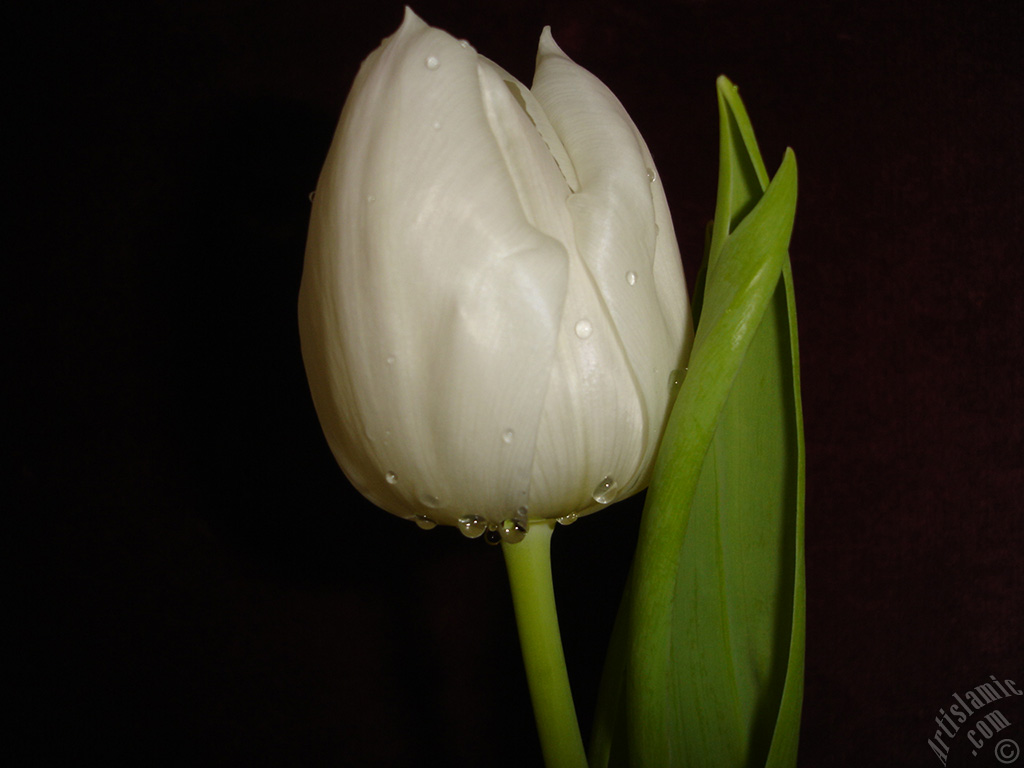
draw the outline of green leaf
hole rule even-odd
[[[722,77],[718,83],[721,130],[719,192],[698,304],[700,315],[690,363],[663,438],[645,508],[637,551],[607,662],[591,748],[591,766],[791,766],[795,763],[802,695],[804,620],[803,521],[803,446],[795,310],[787,251],[796,203],[796,165],[790,149],[770,184],[748,118],[734,86]]]
[[[699,322],[703,302],[706,276],[713,234],[714,221],[713,220],[706,226],[704,253],[702,260],[695,279],[694,291],[691,300],[691,309],[695,327]]]

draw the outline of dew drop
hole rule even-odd
[[[561,517],[557,518],[557,522],[562,525],[569,525],[575,522],[578,518],[578,513],[573,512],[568,514]]]
[[[412,518],[418,527],[424,530],[430,530],[436,527],[437,523],[426,515],[416,515]]]
[[[669,386],[670,392],[674,392],[678,389],[682,382],[683,374],[679,369],[675,369],[670,373],[669,380]]]
[[[628,271],[626,274],[626,279],[627,283],[631,286],[635,285],[637,280],[637,276],[636,272],[632,271]]]
[[[376,199],[374,195],[367,195],[366,200],[367,203],[373,203],[377,200]]]
[[[431,494],[422,494],[419,499],[422,504],[427,507],[432,508],[436,508],[440,507],[440,503],[439,499],[435,496]]]
[[[505,444],[511,444],[514,439],[514,431],[511,429],[506,429],[502,435],[502,439]]]
[[[514,518],[517,521],[528,527],[527,519],[528,513],[528,509],[525,505],[519,507],[516,511]]]
[[[386,359],[386,361],[387,365],[391,366],[392,365],[396,362],[396,357],[393,355],[389,355]]]
[[[393,485],[397,483],[397,477],[394,471],[388,471],[385,475],[385,479],[387,483]]]
[[[308,198],[311,203],[313,202],[316,196],[316,190],[314,190],[309,193]]]
[[[440,130],[442,123],[438,120],[437,120],[433,122],[432,126],[434,130]]]
[[[602,480],[595,488],[592,495],[593,499],[601,504],[610,504],[615,498],[618,486],[615,480],[610,476],[606,476]]]
[[[500,539],[506,543],[512,544],[521,542],[527,533],[528,527],[526,524],[513,519],[507,519],[502,524],[499,530]]]
[[[476,515],[468,515],[461,517],[458,521],[458,527],[461,533],[468,538],[478,538],[486,531],[487,527],[486,521],[483,517]]]
[[[593,327],[589,320],[581,319],[575,325],[575,333],[579,339],[586,339],[590,337],[593,331]]]
[[[436,56],[431,55],[426,58],[425,63],[427,69],[432,70],[437,70],[440,65],[440,62]]]
[[[656,177],[654,170],[651,168],[646,168],[646,174],[649,182],[653,183],[655,181]]]
[[[483,535],[485,540],[488,544],[495,545],[499,544],[501,542],[502,538],[497,526],[491,527],[489,526]]]
[[[468,41],[463,39],[459,41],[460,46],[464,49],[468,49],[469,45]]]

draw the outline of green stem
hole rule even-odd
[[[546,768],[587,768],[586,756],[573,703],[557,621],[550,563],[550,542],[555,523],[533,522],[525,538],[519,543],[502,545],[508,572],[523,658]]]

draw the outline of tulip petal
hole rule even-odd
[[[482,515],[494,523],[508,517],[526,500],[538,426],[556,346],[569,275],[565,246],[537,226],[557,229],[558,222],[544,214],[547,197],[569,194],[564,176],[545,150],[547,169],[536,177],[511,177],[505,152],[537,154],[513,129],[496,139],[486,109],[504,109],[490,72],[473,50],[407,12],[401,28],[364,62],[343,112],[314,200],[300,300],[300,327],[312,394],[330,445],[347,476],[362,493],[384,509],[403,516],[422,515],[453,525],[462,514]]]
[[[649,151],[635,126],[615,96],[597,78],[570,60],[556,44],[547,28],[540,39],[537,69],[532,90],[568,154],[578,180],[568,204],[574,227],[574,240],[597,306],[588,311],[605,315],[626,365],[625,371],[610,370],[608,365],[590,374],[592,390],[597,378],[627,377],[633,390],[630,406],[623,392],[583,419],[603,420],[624,408],[636,411],[641,420],[629,427],[642,441],[627,467],[620,459],[616,482],[622,486],[621,498],[643,488],[649,477],[649,468],[663,428],[669,401],[692,342],[692,326],[678,248],[664,192]],[[627,427],[613,423],[601,440],[620,442]],[[594,436],[587,436],[586,444],[593,451]],[[580,282],[570,278],[570,292]],[[647,423],[653,413],[657,423]],[[548,406],[546,413],[559,410]]]
[[[614,326],[579,256],[574,251],[569,260],[569,290],[556,354],[539,431],[532,483],[534,494],[530,513],[545,517],[556,517],[571,513],[587,514],[625,496],[642,458],[646,416]]]

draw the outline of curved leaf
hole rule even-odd
[[[676,766],[783,766],[795,764],[802,686],[804,619],[803,526],[803,448],[794,300],[787,252],[796,202],[796,165],[790,150],[770,184],[744,109],[733,85],[721,77],[718,86],[721,126],[719,194],[699,299],[700,316],[688,373],[680,389],[658,457],[644,513],[637,551],[609,655],[591,750],[591,765]]]

